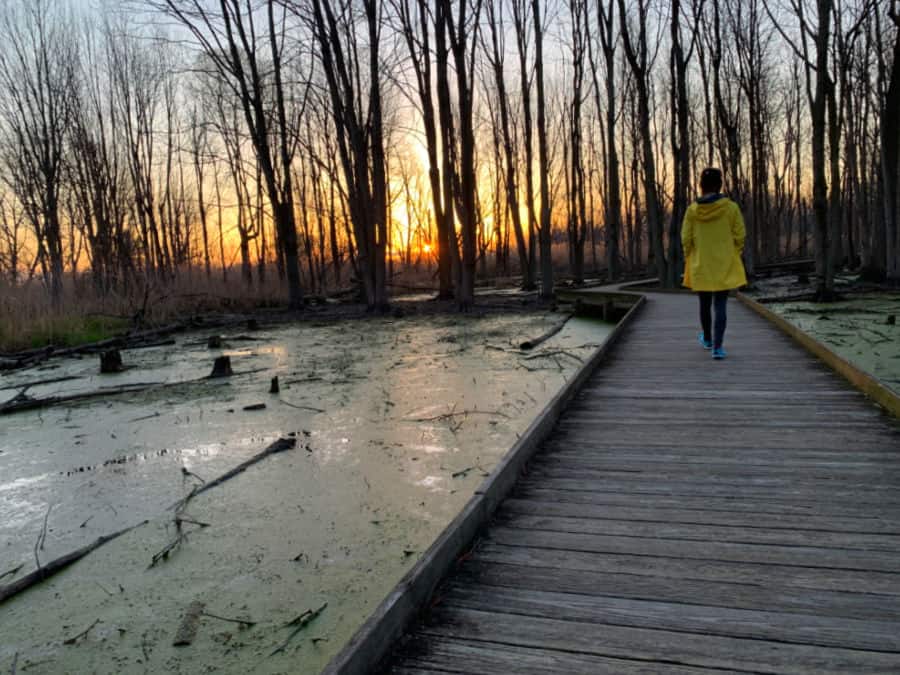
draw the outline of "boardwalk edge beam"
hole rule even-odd
[[[516,482],[523,468],[552,430],[561,413],[606,356],[611,348],[645,303],[643,295],[633,294],[633,305],[598,349],[563,386],[491,472],[464,507],[382,602],[343,648],[324,669],[323,675],[355,675],[372,672],[425,607],[437,587],[489,519]]]

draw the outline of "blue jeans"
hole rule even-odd
[[[700,306],[700,317],[704,340],[709,341],[711,333],[713,336],[713,346],[717,349],[722,347],[727,321],[727,302],[729,291],[698,291]],[[714,334],[711,330],[712,320],[711,310],[713,303],[715,307],[715,317]]]

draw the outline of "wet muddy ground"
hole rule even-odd
[[[66,377],[76,378],[28,387],[29,396],[61,395],[132,383],[186,383],[0,417],[0,575],[21,565],[19,570],[0,579],[0,586],[100,536],[145,520],[149,521],[36,587],[4,603],[0,615],[0,670],[34,673],[85,672],[107,673],[204,672],[318,673],[459,510],[492,467],[586,357],[606,338],[611,326],[578,317],[531,355],[515,349],[522,340],[542,334],[562,318],[556,313],[479,316],[458,315],[283,325],[244,335],[226,335],[223,349],[207,349],[206,334],[179,335],[176,345],[123,352],[126,372],[100,376],[96,357],[62,361],[0,377],[0,402],[9,399],[29,383]],[[193,498],[182,512],[184,540],[152,568],[154,557],[178,536],[173,505],[194,490],[289,434],[298,440],[296,448],[268,457],[227,482]],[[206,607],[191,645],[174,648],[172,641],[188,606],[196,600]],[[231,355],[234,377],[205,381],[215,355]],[[293,637],[295,617],[325,605],[324,610]],[[270,378],[279,376],[281,393],[268,394]]]

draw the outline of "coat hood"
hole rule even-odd
[[[722,194],[715,194],[705,196],[697,199],[693,205],[694,217],[696,221],[702,223],[723,220],[723,216],[728,210],[733,202]]]

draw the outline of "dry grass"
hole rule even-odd
[[[70,346],[102,340],[132,329],[158,326],[201,314],[246,313],[266,308],[281,308],[287,305],[286,288],[271,268],[263,285],[255,279],[251,287],[241,282],[239,268],[230,269],[227,283],[223,278],[221,270],[214,270],[211,278],[194,268],[191,274],[183,270],[174,281],[166,283],[151,279],[139,281],[126,291],[98,293],[87,274],[74,279],[70,273],[65,276],[63,299],[60,308],[54,308],[45,287],[37,280],[15,287],[0,279],[0,354],[51,345]],[[398,261],[394,266],[394,278],[389,290],[393,294],[437,290],[436,269],[432,263],[408,268]],[[514,286],[519,282],[515,276],[498,276],[494,259],[489,259],[484,267],[478,264],[478,273],[486,272],[479,285],[503,287]],[[554,266],[557,274],[566,274],[566,246],[556,242],[553,249]],[[517,274],[517,259],[513,250],[509,275]],[[346,282],[352,271],[347,264],[342,271],[342,281]],[[590,248],[586,249],[586,272],[591,269]]]
[[[44,286],[37,281],[16,287],[0,282],[0,352],[10,352],[49,345],[68,346],[101,340],[131,329],[157,326],[198,314],[252,311],[264,307],[280,307],[286,304],[285,294],[277,278],[261,286],[255,282],[251,288],[241,283],[237,274],[231,274],[227,285],[220,276],[209,279],[195,273],[191,280],[184,275],[169,283],[154,282],[141,283],[126,292],[98,293],[87,277],[77,279],[67,276],[61,306],[55,309]]]

